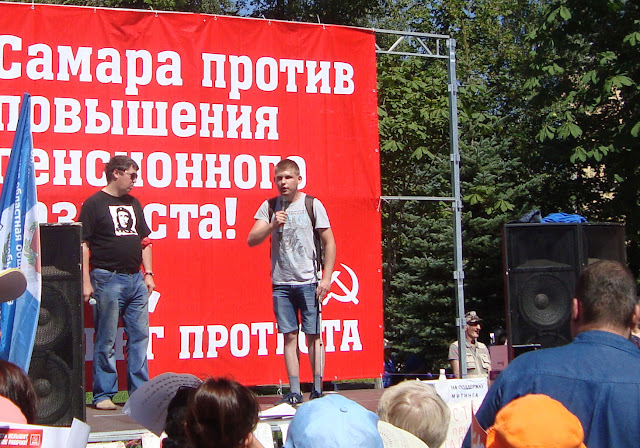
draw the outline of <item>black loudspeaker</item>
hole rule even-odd
[[[40,224],[42,283],[41,307],[29,375],[34,385],[38,399],[36,423],[53,426],[69,426],[74,417],[86,421],[84,379],[84,349],[83,336],[84,320],[82,292],[82,252],[81,241],[82,225],[77,223],[65,223],[63,224]]]
[[[558,346],[570,342],[571,338],[569,323],[575,284],[582,268],[588,264],[601,259],[607,259],[626,262],[625,232],[623,223],[541,223],[537,224],[505,224],[503,236],[503,246],[505,270],[505,293],[508,339],[511,346],[539,346],[543,348]]]

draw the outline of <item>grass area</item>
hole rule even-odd
[[[125,403],[128,399],[129,396],[127,391],[119,391],[114,397],[112,401],[115,403]],[[85,402],[87,405],[92,403],[93,396],[93,392],[86,392],[85,397]]]

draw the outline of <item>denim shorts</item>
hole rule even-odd
[[[301,328],[304,333],[313,335],[320,334],[319,326],[318,303],[316,296],[317,283],[294,285],[273,285],[273,304],[279,333],[290,333],[298,331],[300,323],[299,316],[302,322]]]

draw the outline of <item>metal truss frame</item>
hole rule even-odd
[[[457,98],[458,92],[458,85],[456,75],[456,41],[447,35],[443,35],[380,29],[372,29],[376,34],[396,36],[396,40],[388,47],[382,48],[376,41],[376,53],[394,55],[406,57],[425,57],[445,60],[447,64],[449,105],[449,118],[451,181],[452,195],[448,197],[406,196],[381,196],[381,200],[386,201],[400,200],[419,201],[435,201],[450,202],[453,212],[454,271],[453,276],[455,284],[455,294],[457,315],[456,322],[459,350],[460,373],[463,378],[467,376],[466,351],[461,348],[466,347],[464,309],[464,276],[462,252],[462,205],[460,187],[460,165]]]

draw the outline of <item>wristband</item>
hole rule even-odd
[[[144,273],[144,276],[151,275],[149,276],[154,276],[153,272],[149,271],[148,271]]]

